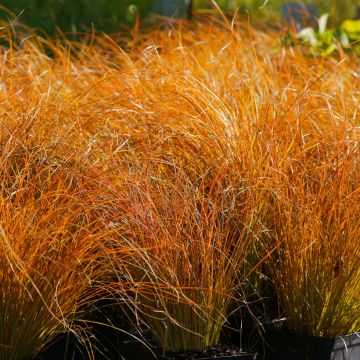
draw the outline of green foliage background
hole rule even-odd
[[[64,31],[85,31],[91,29],[93,22],[98,30],[115,30],[117,26],[122,26],[131,24],[134,20],[135,15],[129,12],[129,6],[136,3],[144,14],[149,13],[152,1],[116,0],[2,0],[0,5],[14,13],[11,15],[2,10],[0,15],[2,19],[16,15],[19,21],[32,27],[39,27],[51,33],[53,32],[56,26],[60,28]]]
[[[161,2],[172,1],[175,0],[0,0],[1,6],[11,11],[13,15],[4,10],[0,10],[0,19],[4,20],[16,17],[20,22],[33,27],[41,28],[49,33],[53,33],[56,26],[65,31],[88,31],[94,22],[96,30],[115,31],[133,24],[137,13],[131,5],[135,5],[139,12],[143,25],[147,24],[151,13],[156,12],[161,8]],[[224,9],[230,11],[239,7],[241,12],[249,11],[252,16],[258,19],[276,19],[280,17],[281,7],[285,0],[268,0],[266,6],[262,6],[266,0],[218,0],[219,5]],[[333,20],[338,20],[354,16],[356,6],[360,4],[360,0],[313,0],[318,6],[320,13],[331,12]],[[193,0],[195,9],[212,7],[209,0]],[[302,2],[311,2],[306,0]]]

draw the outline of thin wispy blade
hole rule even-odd
[[[258,8],[261,10],[265,8],[269,2],[269,0],[265,0],[264,3]]]

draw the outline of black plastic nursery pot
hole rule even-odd
[[[348,335],[344,336],[335,338],[335,341],[332,350],[331,356],[331,360],[360,360],[360,333],[355,333]]]
[[[239,353],[229,348],[229,350],[223,350],[219,352],[218,349],[210,349],[206,352],[190,352],[190,351],[175,353],[170,353],[162,354],[160,347],[156,346],[154,342],[143,340],[139,338],[137,340],[134,336],[138,336],[135,331],[128,335],[124,335],[121,347],[121,355],[124,360],[136,360],[140,359],[153,360],[157,359],[162,360],[211,360],[215,359],[220,360],[256,360],[258,354],[252,353],[253,354],[245,353]]]
[[[191,357],[177,357],[175,358],[163,356],[158,359],[165,360],[174,360],[172,359],[181,360],[179,359],[186,360],[215,360],[213,359],[222,360],[256,360],[257,356],[256,354],[238,354],[236,355],[213,356],[209,356],[198,358],[197,356],[196,358],[189,356]]]
[[[129,328],[127,333],[122,333],[103,326],[98,325],[94,334],[97,338],[96,348],[92,349],[95,360],[116,360],[120,359],[125,360],[137,360],[141,359],[148,360],[208,360],[212,359],[223,360],[257,360],[257,354],[239,353],[231,348],[222,348],[220,353],[218,349],[210,349],[209,351],[200,353],[196,352],[169,353],[163,356],[160,348],[154,342],[147,340],[151,336],[145,333],[145,339],[135,330]],[[59,334],[48,348],[38,355],[36,360],[88,360],[90,358],[84,345],[80,344],[74,335],[70,334]]]
[[[265,326],[264,341],[264,345],[262,349],[258,348],[261,360],[360,360],[360,334],[355,334],[332,338],[325,338],[305,335],[292,333],[286,329],[278,329],[270,328]]]
[[[331,353],[334,343],[334,339],[330,339],[296,334],[284,330],[280,331],[271,331],[265,332],[264,341],[265,346],[264,348],[263,359],[270,360],[330,360]]]

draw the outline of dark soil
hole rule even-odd
[[[174,353],[168,353],[161,358],[164,360],[190,360],[211,359],[222,359],[220,358],[229,359],[236,359],[242,355],[249,355],[241,351],[237,348],[232,346],[226,346],[220,345],[209,349],[205,351],[198,352],[190,351],[186,351]]]

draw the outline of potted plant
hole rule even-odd
[[[173,175],[157,181],[151,176],[141,176],[141,181],[130,181],[137,186],[131,185],[126,192],[128,200],[120,199],[126,213],[122,222],[123,241],[131,239],[134,249],[134,254],[126,268],[120,263],[118,269],[122,287],[124,283],[131,284],[126,292],[132,294],[128,301],[136,311],[137,316],[145,322],[151,331],[164,359],[176,359],[180,356],[203,359],[212,357],[215,351],[220,359],[247,359],[250,355],[237,351],[226,352],[218,344],[222,327],[226,320],[231,302],[235,299],[237,291],[246,278],[241,270],[245,263],[249,248],[257,228],[251,201],[245,203],[239,216],[239,208],[235,207],[236,200],[231,189],[223,190],[224,168],[213,178],[208,188],[204,183],[194,184],[177,170]],[[253,225],[249,226],[251,220]]]
[[[284,176],[285,170],[278,185],[278,191],[271,215],[272,238],[267,241],[276,249],[268,263],[268,269],[284,320],[280,322],[281,326],[275,327],[273,321],[264,325],[265,359],[322,359],[326,360],[343,358],[352,359],[359,358],[360,344],[359,340],[360,320],[360,220],[359,215],[360,211],[359,190],[355,175],[359,165],[359,157],[354,150],[343,151],[343,144],[335,143],[334,148],[325,150],[317,148],[313,153],[307,152],[307,162],[298,159],[296,165],[292,164],[291,172]]]
[[[0,148],[2,162],[0,172],[0,282],[1,286],[0,309],[0,350],[2,359],[33,359],[54,341],[58,334],[69,330],[76,337],[79,333],[73,325],[75,320],[81,317],[80,307],[85,308],[90,298],[89,280],[94,279],[97,273],[96,266],[96,225],[85,221],[85,209],[80,210],[81,199],[75,195],[78,189],[75,185],[69,186],[74,179],[70,174],[70,170],[59,166],[55,174],[53,167],[40,158],[40,154],[33,151],[36,147],[26,148],[25,142],[18,141],[12,146],[10,139],[8,148]],[[95,235],[89,235],[92,229]]]

